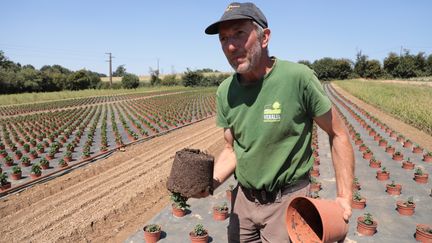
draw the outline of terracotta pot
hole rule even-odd
[[[383,138],[379,135],[375,135],[374,137],[374,141],[378,141],[382,139]]]
[[[403,159],[403,155],[401,154],[398,155],[394,154],[393,153],[392,159],[396,161],[402,161]]]
[[[411,162],[404,161],[403,163],[402,161],[402,168],[408,170],[413,170],[415,166],[415,164]]]
[[[314,177],[319,177],[320,176],[319,169],[317,168],[312,168],[314,169],[310,170],[310,175]]]
[[[41,173],[36,174],[32,173],[30,175],[31,179],[35,179],[41,176]]]
[[[385,151],[389,154],[393,154],[395,152],[395,148],[393,147],[387,147]]]
[[[286,227],[291,240],[294,242],[332,242],[341,241],[345,238],[348,231],[348,226],[343,217],[343,209],[335,201],[315,199],[304,197],[297,197],[293,199],[288,207],[286,215]]]
[[[147,226],[146,226],[143,228],[144,232],[144,238],[146,243],[155,243],[159,240],[161,235],[161,231],[153,232],[147,232],[146,229]]]
[[[351,204],[353,209],[364,209],[366,206],[366,199],[362,198],[360,201],[352,200],[352,203]]]
[[[191,242],[194,243],[207,243],[208,241],[208,234],[206,234],[202,236],[195,236],[193,232],[190,232],[189,234]]]
[[[213,209],[213,219],[217,221],[224,221],[228,216],[228,210],[218,210],[215,206]]]
[[[396,184],[393,188],[391,185],[390,187],[388,183],[386,186],[386,192],[391,195],[400,195],[401,193],[402,186],[400,184]]]
[[[11,173],[11,179],[16,180],[20,180],[22,177],[22,173],[21,172],[19,173],[15,173],[17,174]]]
[[[397,208],[396,208],[399,214],[402,215],[409,216],[414,214],[415,206],[415,204],[406,204],[402,201],[397,201],[396,204]]]
[[[41,165],[41,168],[45,170],[48,169],[49,169],[49,164],[45,165]]]
[[[372,168],[380,168],[381,166],[381,162],[377,160],[378,161],[372,161],[372,159],[369,163],[369,166]]]
[[[359,140],[355,140],[355,145],[359,145],[363,143],[363,142],[360,138]]]
[[[416,227],[416,232],[415,236],[417,241],[424,242],[428,242],[426,243],[432,242],[432,234],[425,231],[426,228],[432,228],[432,226],[424,224],[417,224]]]
[[[428,183],[428,173],[423,173],[422,175],[414,174],[414,179],[417,183],[421,184],[425,184]]]
[[[371,151],[370,153],[365,153],[363,154],[363,158],[368,160],[372,158],[373,155]]]
[[[425,162],[432,162],[432,156],[426,154],[422,157],[424,157],[423,160]]]
[[[387,147],[387,141],[380,141],[378,145],[381,147]]]
[[[182,217],[186,215],[186,210],[183,210],[179,208],[177,208],[173,206],[172,207],[172,212],[174,216],[178,217]]]
[[[414,153],[422,153],[423,151],[424,150],[420,147],[414,147],[412,151]]]
[[[361,186],[360,183],[353,183],[352,188],[354,190],[361,190]]]
[[[377,180],[381,181],[388,180],[390,175],[390,173],[388,172],[382,172],[381,170],[376,172],[377,174],[376,176]]]
[[[360,152],[366,151],[367,150],[367,146],[360,146],[359,149]]]
[[[372,225],[368,225],[363,222],[364,218],[363,216],[359,216],[357,220],[357,230],[361,235],[370,236],[374,235],[376,232],[377,226],[377,222],[375,221],[374,220]]]
[[[410,148],[412,146],[412,142],[408,141],[405,141],[403,145],[403,147],[408,148]]]
[[[7,184],[1,185],[0,186],[0,191],[4,191],[10,188],[11,188],[11,183],[9,182],[5,183]]]

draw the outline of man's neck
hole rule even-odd
[[[256,68],[254,68],[251,72],[240,74],[238,74],[238,76],[240,84],[247,86],[248,85],[253,85],[258,83],[261,82],[265,75],[269,73],[272,70],[275,59],[272,58],[268,56],[265,56],[262,61],[258,64]]]

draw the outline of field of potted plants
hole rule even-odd
[[[215,115],[215,100],[214,91],[187,91],[179,92],[173,91],[159,91],[136,94],[86,98],[34,104],[0,107],[0,162],[3,171],[11,183],[11,187],[7,189],[2,188],[0,193],[4,194],[18,187],[24,187],[31,181],[37,180],[53,174],[60,170],[69,169],[79,164],[95,159],[100,156],[142,139],[146,139]]]

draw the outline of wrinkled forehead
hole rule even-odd
[[[223,22],[219,24],[219,35],[230,32],[230,31],[243,30],[247,31],[248,30],[252,30],[254,27],[252,20],[246,19],[243,19],[239,20],[232,20]]]

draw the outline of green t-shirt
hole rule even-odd
[[[264,77],[262,81],[254,85],[241,86],[235,74],[222,82],[217,91],[217,126],[225,128],[231,128],[234,135],[234,148],[237,160],[235,175],[237,179],[243,186],[254,189],[264,189],[272,191],[287,184],[292,183],[306,175],[313,165],[313,160],[311,148],[311,138],[313,118],[322,115],[331,109],[331,104],[314,72],[304,65],[277,59],[271,71]]]

